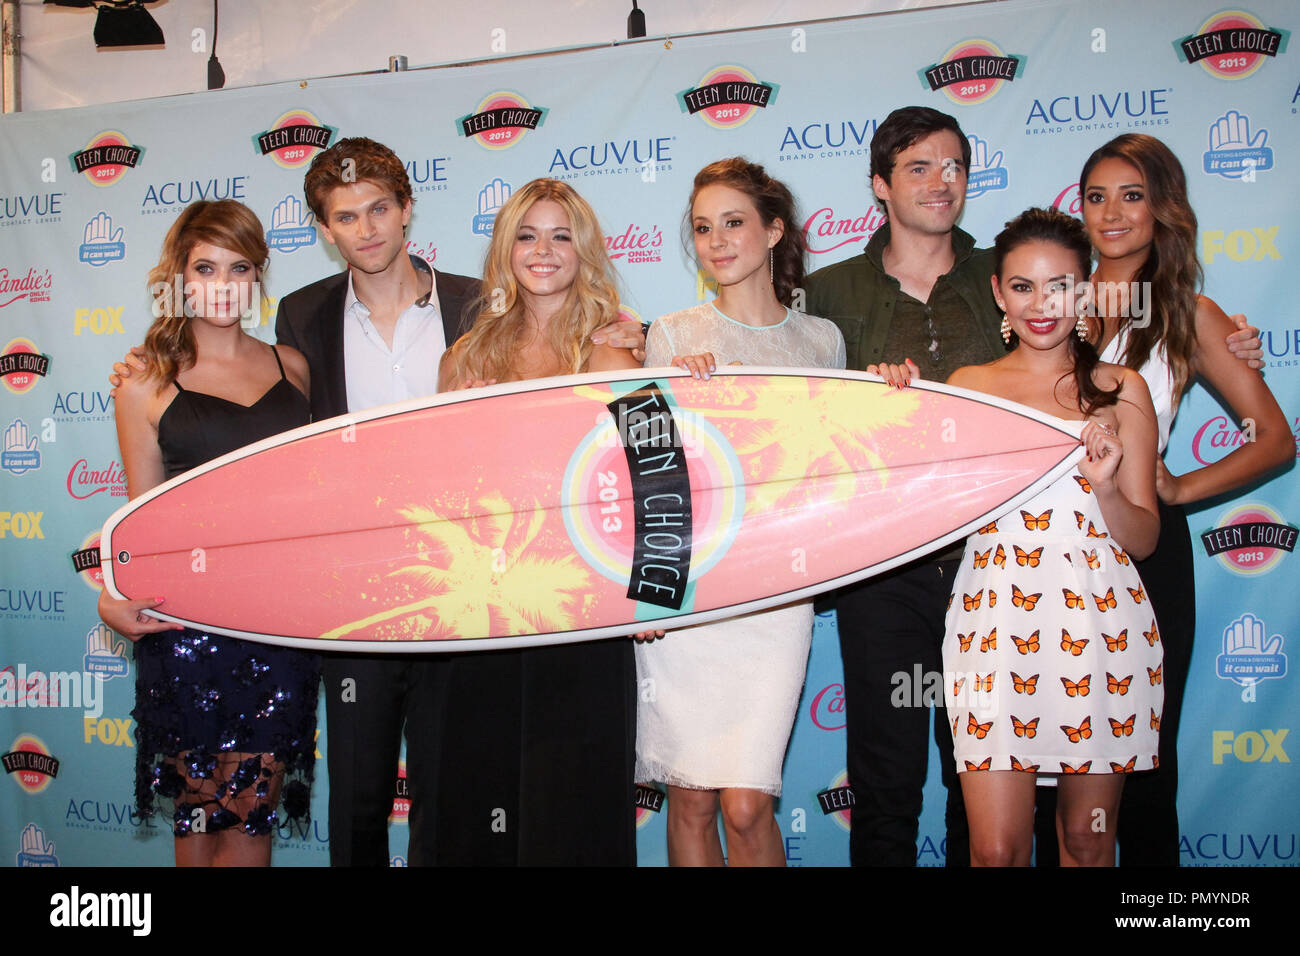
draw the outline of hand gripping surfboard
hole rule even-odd
[[[160,617],[218,633],[304,648],[376,651],[483,649],[586,640],[712,620],[791,602],[884,571],[941,547],[1013,509],[1070,470],[1081,455],[1079,425],[981,394],[926,382],[898,391],[863,373],[754,367],[726,369],[705,383],[671,369],[578,375],[450,393],[315,423],[251,445],[178,476],[120,509],[104,525],[100,546],[105,585],[115,597],[165,596]]]

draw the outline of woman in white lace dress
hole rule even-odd
[[[637,645],[638,678],[655,693],[642,693],[638,707],[637,780],[660,780],[668,785],[668,848],[670,865],[723,865],[716,817],[721,808],[729,862],[734,865],[785,865],[784,849],[772,806],[781,789],[781,770],[806,669],[813,614],[810,600],[789,606],[672,632],[661,640]],[[722,364],[845,367],[845,345],[833,323],[792,310],[788,304],[803,278],[804,244],[790,191],[758,166],[737,158],[712,163],[696,175],[689,212],[697,260],[719,286],[715,301],[656,319],[647,340],[647,367],[675,364],[705,379]]]

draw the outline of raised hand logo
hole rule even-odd
[[[111,217],[106,213],[101,211],[89,220],[84,229],[83,242],[79,248],[79,258],[81,262],[97,267],[125,258],[125,247],[123,241],[124,229],[120,227],[114,229]]]

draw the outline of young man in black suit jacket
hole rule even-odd
[[[316,156],[303,182],[306,199],[326,240],[338,248],[349,267],[346,272],[313,283],[281,299],[276,322],[276,340],[301,350],[312,372],[311,403],[314,421],[435,392],[440,355],[467,326],[469,309],[480,288],[476,278],[435,272],[425,261],[406,252],[406,231],[414,202],[404,165],[391,150],[371,139],[346,138]],[[330,857],[334,866],[385,866],[389,864],[388,829],[403,731],[407,741],[407,786],[411,802],[409,863],[430,866],[436,859],[434,843],[441,712],[446,663],[435,654],[324,654],[322,672],[326,698]]]

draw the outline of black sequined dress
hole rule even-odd
[[[136,643],[136,801],[141,814],[153,813],[155,798],[165,798],[174,805],[173,828],[177,836],[239,827],[252,835],[270,833],[277,823],[276,798],[289,817],[306,817],[309,809],[309,790],[314,764],[319,658],[314,654],[187,629],[150,635]],[[281,364],[281,379],[250,407],[175,386],[179,393],[159,420],[158,437],[167,478],[250,443],[308,423],[310,403],[285,376]]]

